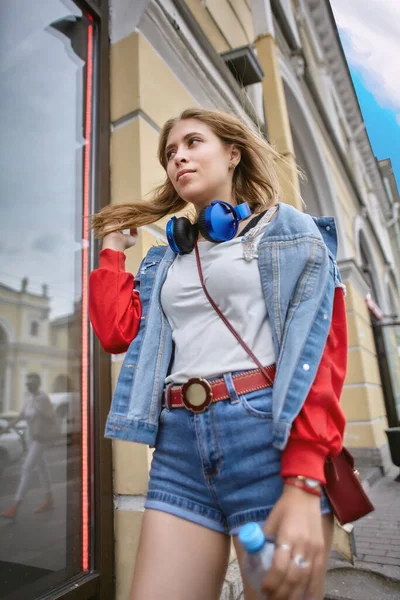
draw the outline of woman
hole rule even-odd
[[[94,219],[94,228],[103,241],[99,268],[90,275],[90,310],[92,325],[106,351],[116,353],[127,351],[105,430],[108,437],[143,442],[155,447],[150,474],[149,487],[130,600],[217,600],[220,596],[229,557],[231,535],[241,565],[243,554],[235,535],[248,520],[262,523],[265,531],[277,538],[273,565],[263,580],[262,591],[271,600],[322,599],[327,558],[332,538],[332,512],[323,491],[325,458],[340,452],[345,420],[338,404],[346,369],[346,325],[343,292],[334,258],[336,243],[334,220],[327,218],[316,220],[280,202],[274,162],[279,157],[265,141],[230,114],[191,108],[165,124],[160,136],[159,159],[166,172],[166,180],[155,192],[151,202],[105,207]],[[169,245],[150,248],[135,278],[124,270],[124,251],[135,244],[137,228],[183,209],[189,203],[199,216],[200,232],[186,221],[168,223]],[[221,243],[209,241],[215,220],[208,218],[214,200],[229,203],[239,214],[236,236]],[[197,253],[209,294],[239,335],[266,369],[260,370],[208,301],[199,279]],[[244,579],[245,600],[260,598]],[[198,413],[198,389],[207,396]],[[120,232],[131,227],[130,236]]]

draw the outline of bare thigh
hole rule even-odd
[[[230,541],[229,537],[167,513],[155,510],[147,509],[144,515],[134,573],[130,600],[202,600],[219,600],[229,559]]]
[[[244,553],[241,545],[236,535],[233,540],[242,576],[244,588],[244,600],[261,600],[262,597],[256,592],[251,587],[245,579],[242,569],[242,561]],[[323,523],[323,530],[325,542],[325,572],[326,574],[327,563],[333,539],[333,520],[332,515],[326,515],[322,517]],[[324,580],[321,583],[321,588],[315,600],[323,600],[324,596]]]

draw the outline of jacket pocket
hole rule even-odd
[[[309,244],[309,248],[308,255],[305,266],[297,282],[291,303],[292,307],[312,298],[322,279],[324,279],[326,275],[324,269],[329,269],[329,263],[327,259],[327,252],[323,244],[316,241]]]

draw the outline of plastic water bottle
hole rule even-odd
[[[244,560],[243,568],[246,578],[256,591],[260,591],[262,581],[265,575],[271,566],[275,549],[274,538],[266,537],[260,526],[254,522],[250,522],[243,526],[239,532],[238,537],[246,553]]]

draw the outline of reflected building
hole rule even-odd
[[[23,278],[19,291],[0,283],[0,413],[19,412],[22,408],[26,393],[25,382],[27,373],[35,372],[40,375],[43,390],[48,393],[75,392],[80,389],[80,357],[71,341],[74,334],[74,324],[80,311],[80,306],[74,313],[50,320],[50,307],[51,299],[48,295],[47,286],[43,284],[43,291],[41,295],[29,291],[29,278]]]

